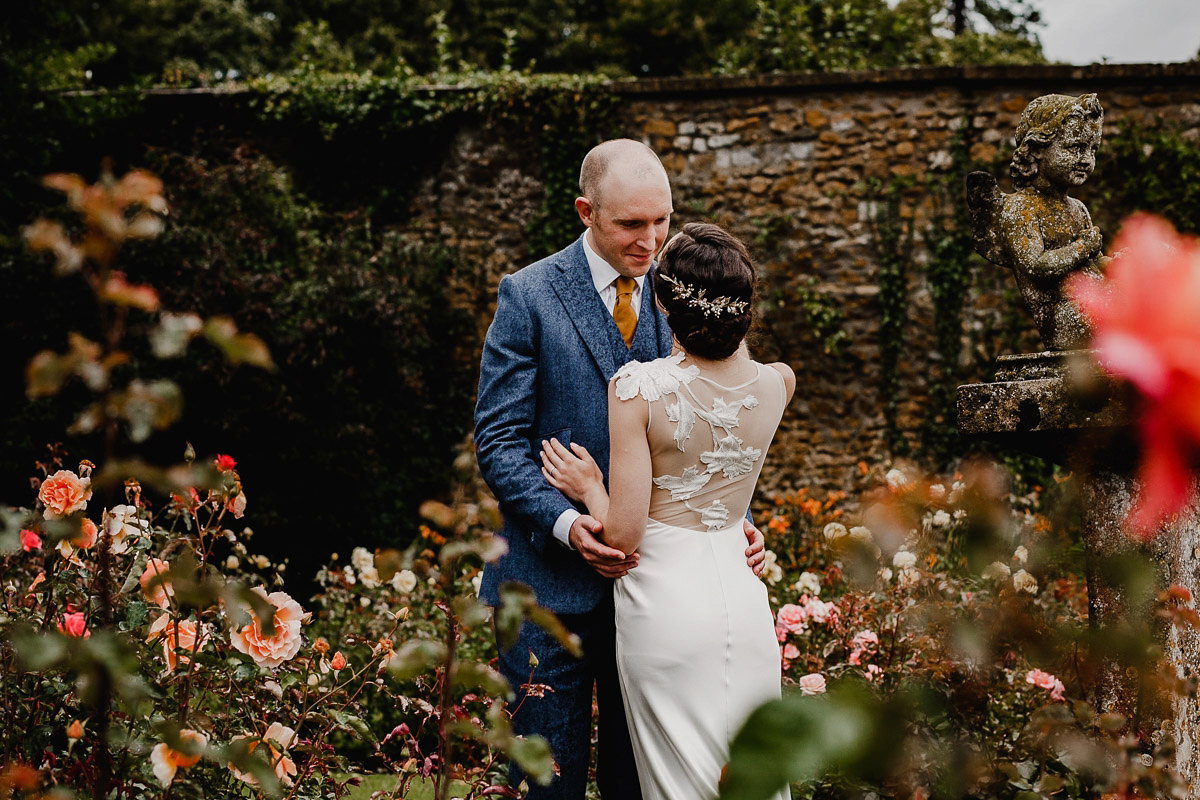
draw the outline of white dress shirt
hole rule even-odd
[[[602,257],[594,251],[589,242],[590,229],[585,231],[581,238],[594,286],[609,313],[613,312],[617,297],[615,283],[620,274]],[[556,539],[569,548],[573,549],[569,541],[569,532],[572,524],[582,514],[574,508],[569,508],[561,514],[555,523],[552,532]],[[635,279],[635,287],[631,300],[635,316],[639,313],[643,286],[645,282],[645,274]]]

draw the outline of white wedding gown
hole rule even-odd
[[[755,707],[781,695],[781,660],[765,586],[746,564],[747,541],[742,525],[767,450],[787,402],[783,379],[775,369],[756,363],[757,376],[740,386],[724,387],[709,380],[694,366],[683,368],[682,354],[652,362],[627,364],[616,376],[619,401],[650,403],[648,434],[655,486],[637,568],[615,582],[617,665],[644,800],[710,800],[716,797],[730,742]],[[783,800],[790,796],[785,787],[776,797]]]

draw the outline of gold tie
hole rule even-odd
[[[632,298],[636,283],[634,279],[626,276],[620,276],[615,280],[617,296],[613,311],[613,317],[628,349],[632,343],[637,324],[637,317],[633,309]]]

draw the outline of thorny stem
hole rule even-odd
[[[110,724],[110,708],[112,696],[111,677],[105,665],[99,665],[96,670],[98,687],[95,712],[97,717],[96,739],[97,768],[94,795],[98,798],[107,798],[111,780],[112,756],[108,748],[108,736]],[[97,555],[97,572],[93,583],[101,625],[107,629],[112,627],[112,599],[110,590],[111,568],[111,537],[105,529],[101,532]]]
[[[452,692],[452,677],[455,666],[458,637],[458,622],[450,608],[438,602],[438,607],[442,608],[447,616],[446,653],[443,670],[438,719],[438,749],[440,768],[435,787],[435,800],[447,800],[450,784],[450,778],[445,767],[450,762],[449,755],[450,745],[447,732],[447,718],[450,712]]]

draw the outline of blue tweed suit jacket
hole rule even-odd
[[[601,577],[576,553],[553,539],[553,523],[572,503],[543,479],[539,454],[541,441],[552,437],[586,446],[608,479],[609,448],[607,385],[613,374],[629,360],[647,361],[671,354],[671,333],[653,298],[652,273],[643,286],[637,328],[632,346],[628,348],[594,287],[581,240],[500,280],[497,309],[484,343],[475,419],[475,445],[482,474],[500,503],[509,550],[505,557],[485,567],[480,598],[493,605],[498,602],[498,585],[507,580],[518,580],[532,587],[540,604],[557,613],[581,613],[592,609],[612,588],[612,581]]]

